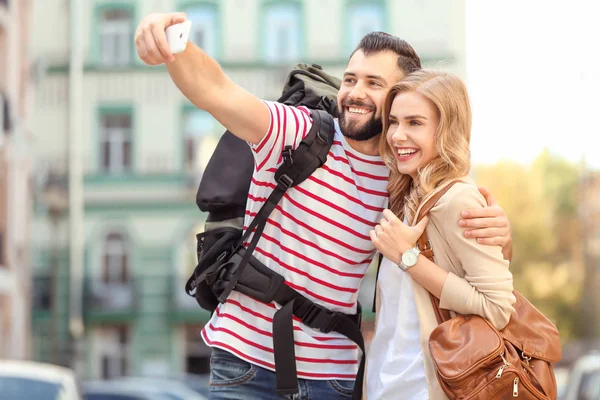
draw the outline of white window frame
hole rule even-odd
[[[99,351],[98,358],[100,374],[102,376],[104,372],[103,364],[106,357],[108,360],[108,379],[112,378],[126,376],[130,367],[129,348],[131,344],[131,332],[129,327],[115,327],[113,328],[100,328],[97,335],[98,341],[98,349]],[[120,329],[124,329],[127,340],[126,343],[122,343],[120,336],[121,334]],[[125,370],[123,367],[123,361],[126,365]]]
[[[132,166],[132,127],[133,123],[131,114],[115,113],[104,113],[101,115],[100,128],[101,143],[100,150],[100,163],[102,170],[110,174],[121,174],[130,170]],[[124,117],[128,118],[129,126],[108,127],[106,119],[113,117]],[[128,144],[128,153],[127,157],[128,163],[127,166],[124,161],[124,150],[125,144]],[[108,143],[108,166],[104,163],[106,147],[105,143]]]
[[[184,167],[186,172],[202,174],[213,152],[224,129],[210,114],[202,110],[190,108],[184,112],[184,116],[183,149],[184,149],[183,160]],[[188,142],[192,142],[193,150],[192,160],[188,160]]]
[[[105,66],[122,66],[130,64],[132,60],[132,45],[133,37],[132,16],[130,10],[116,8],[118,9],[106,9],[101,11],[98,22],[99,26],[99,43],[100,63]],[[106,19],[106,14],[110,12],[120,12],[129,14],[127,18],[110,19]]]
[[[361,40],[367,33],[375,31],[383,31],[385,28],[385,12],[383,4],[377,3],[367,3],[365,4],[353,4],[349,6],[349,17],[347,22],[347,26],[349,30],[348,34],[350,46],[349,52],[350,51],[354,50]]]
[[[263,43],[265,43],[265,61],[275,63],[297,61],[302,55],[302,38],[303,32],[301,10],[299,6],[295,3],[274,3],[265,10],[264,23],[264,32]],[[282,42],[281,30],[287,31],[288,36],[286,44]],[[288,52],[281,54],[280,49],[284,49]]]
[[[102,250],[102,278],[105,284],[109,285],[118,284],[125,284],[129,283],[130,277],[129,271],[131,262],[130,254],[125,236],[120,233],[111,233],[106,236]],[[123,262],[123,257],[127,257],[127,262]],[[125,275],[126,279],[123,279],[123,275]],[[105,269],[106,271],[106,281],[105,278]],[[108,259],[107,263],[104,262]]]
[[[190,35],[190,40],[205,51],[209,55],[214,58],[218,58],[218,11],[215,6],[208,4],[199,4],[194,6],[190,7],[185,10],[187,17],[192,21],[192,25]],[[203,34],[203,43],[199,42],[196,37],[201,31]]]

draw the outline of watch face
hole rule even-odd
[[[407,251],[402,254],[402,261],[405,266],[412,266],[416,264],[418,257],[418,255],[411,251]]]

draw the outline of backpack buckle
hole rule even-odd
[[[281,188],[286,190],[292,187],[294,182],[287,174],[283,174],[277,179],[278,184]]]
[[[334,312],[326,308],[314,303],[312,303],[301,320],[304,324],[323,333],[328,333],[337,328],[339,325],[341,318],[339,312]]]
[[[326,145],[328,143],[326,135],[320,130],[317,133],[317,138],[321,143]]]
[[[289,146],[285,146],[284,150],[282,151],[282,155],[284,163],[284,164],[288,166],[293,164],[292,152],[293,154],[292,146],[288,145]]]

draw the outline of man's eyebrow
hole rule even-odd
[[[382,76],[376,75],[367,75],[367,78],[372,79],[378,80],[385,84],[387,84],[387,82]]]
[[[373,79],[378,80],[387,85],[387,82],[382,76],[378,75],[367,75],[366,77],[369,79]],[[353,72],[345,72],[343,75],[344,77],[349,76],[354,77],[358,76]]]

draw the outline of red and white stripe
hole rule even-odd
[[[325,165],[304,182],[288,191],[270,216],[254,254],[262,262],[284,277],[287,284],[313,301],[330,309],[347,313],[355,313],[359,284],[375,252],[368,233],[380,220],[382,210],[387,204],[387,185],[389,172],[380,157],[367,156],[356,152],[346,142],[336,122],[336,135]],[[272,319],[279,305],[262,303],[238,292],[233,292],[225,304],[220,304],[201,334],[208,345],[221,348],[261,367],[274,370],[272,331]],[[245,223],[247,227],[275,187],[274,173],[282,161],[281,153],[286,144],[296,147],[309,131],[312,123],[309,110],[303,107],[295,108],[276,103],[265,102],[271,112],[271,124],[265,137],[258,145],[254,145],[255,169],[248,197]],[[297,368],[299,377],[310,379],[354,379],[358,366],[358,350],[354,343],[338,333],[323,334],[304,325],[295,318],[294,332]]]

